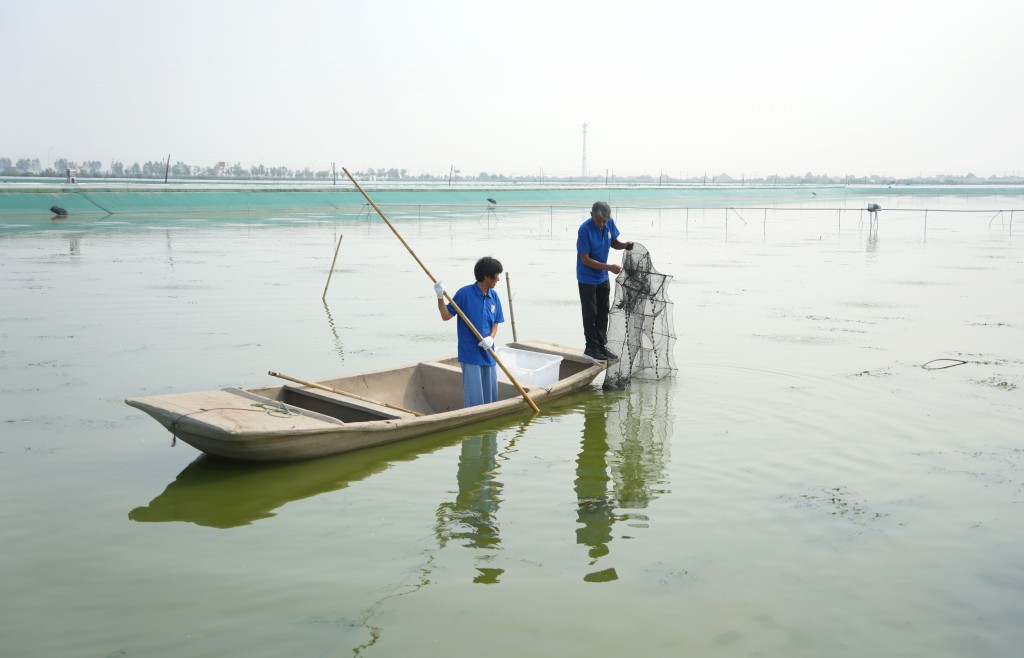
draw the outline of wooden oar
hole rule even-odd
[[[348,170],[342,166],[343,171],[353,183],[357,189],[374,209],[420,266],[434,284],[438,281],[393,226],[385,214],[377,205]],[[488,349],[489,352],[517,390],[535,412],[539,413],[539,408],[492,349]],[[483,337],[464,313],[454,301],[446,290],[444,295],[460,317],[466,324],[478,341],[482,341]]]
[[[310,387],[325,390],[337,394],[353,398],[373,404],[393,409],[416,416],[423,416],[425,414],[408,409],[363,397],[353,393],[333,388],[311,381],[301,379],[272,371],[267,372],[271,376],[280,378]]]

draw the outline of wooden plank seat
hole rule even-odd
[[[411,419],[417,416],[382,404],[377,404],[342,394],[308,387],[285,385],[282,389],[281,399],[284,403],[333,417],[344,422],[359,422],[379,420]]]

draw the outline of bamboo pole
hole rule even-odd
[[[325,390],[337,394],[357,399],[362,401],[408,413],[417,416],[422,416],[425,414],[408,409],[363,397],[350,392],[345,391],[326,386],[315,382],[301,379],[273,371],[268,371],[269,375],[304,385],[305,386]]]
[[[341,168],[357,189],[369,203],[435,285],[437,280],[430,271],[401,236],[384,213],[371,198],[346,167]],[[493,349],[488,349],[488,351],[516,389],[534,411],[539,413],[539,408],[496,354]],[[446,289],[444,295],[460,317],[478,340],[482,341],[483,337],[457,304],[452,299]]]
[[[343,238],[343,234],[339,236],[339,237],[331,267],[329,271],[327,280],[321,300],[325,302],[328,287],[335,267],[337,256],[340,249],[340,245]]]
[[[513,337],[513,341],[518,341],[516,330],[516,326],[514,317],[514,313],[510,283],[510,274],[506,271],[505,277],[510,314]]]

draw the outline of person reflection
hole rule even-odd
[[[576,529],[577,543],[589,547],[590,566],[595,566],[599,559],[609,554],[608,544],[612,539],[612,529],[615,505],[610,495],[610,481],[608,458],[607,408],[602,397],[588,404],[584,410],[584,426],[580,452],[577,459],[575,490],[577,497],[577,519],[580,526]],[[613,567],[588,573],[583,580],[590,582],[605,582],[617,580],[618,576]]]
[[[442,503],[438,508],[436,531],[442,549],[449,541],[464,540],[465,547],[497,552],[502,546],[496,517],[501,501],[502,483],[497,480],[497,432],[489,432],[484,434],[466,439],[462,444],[457,474],[458,492],[455,501]],[[486,584],[496,584],[503,573],[503,569],[477,567],[478,574],[472,582]],[[481,556],[482,562],[491,559],[494,554]]]
[[[618,441],[612,441],[611,451],[616,457],[612,464],[612,477],[619,508],[624,511],[620,519],[635,527],[646,527],[649,517],[646,510],[662,491],[660,487],[664,482],[673,419],[669,402],[670,386],[666,383],[637,382],[630,387],[630,395],[617,400],[614,415],[618,422]]]
[[[593,401],[584,409],[584,426],[580,452],[577,461],[575,487],[578,509],[577,544],[588,546],[589,566],[596,567],[610,552],[609,545],[613,538],[613,525],[618,522],[634,528],[648,527],[650,520],[647,508],[665,490],[665,469],[668,458],[668,445],[673,419],[669,402],[671,387],[666,383],[635,382],[622,394],[608,393]],[[610,582],[619,578],[615,567],[596,568],[583,578],[588,582]]]

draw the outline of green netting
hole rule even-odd
[[[178,212],[268,212],[286,210],[335,210],[341,207],[359,206],[361,198],[353,192],[292,191],[288,190],[236,190],[130,191],[100,190],[83,190],[53,193],[47,192],[12,192],[0,193],[0,214],[9,215],[40,214],[50,215],[49,208],[54,205],[64,208],[70,213],[107,214]]]
[[[510,185],[489,187],[427,187],[400,189],[370,186],[369,190],[377,204],[390,209],[411,208],[422,206],[482,208],[493,198],[499,207],[530,206],[589,207],[595,198],[607,200],[613,207],[633,206],[656,207],[755,207],[808,202],[812,203],[871,200],[902,194],[1021,194],[1020,187],[998,188],[905,188],[828,186],[752,187],[607,186],[551,187]],[[350,210],[365,207],[365,199],[350,186],[328,186],[316,189],[258,185],[205,189],[190,185],[157,187],[151,183],[114,186],[98,183],[73,186],[40,186],[39,190],[0,183],[0,216],[50,216],[50,207],[56,205],[74,214],[193,212],[253,213]]]

